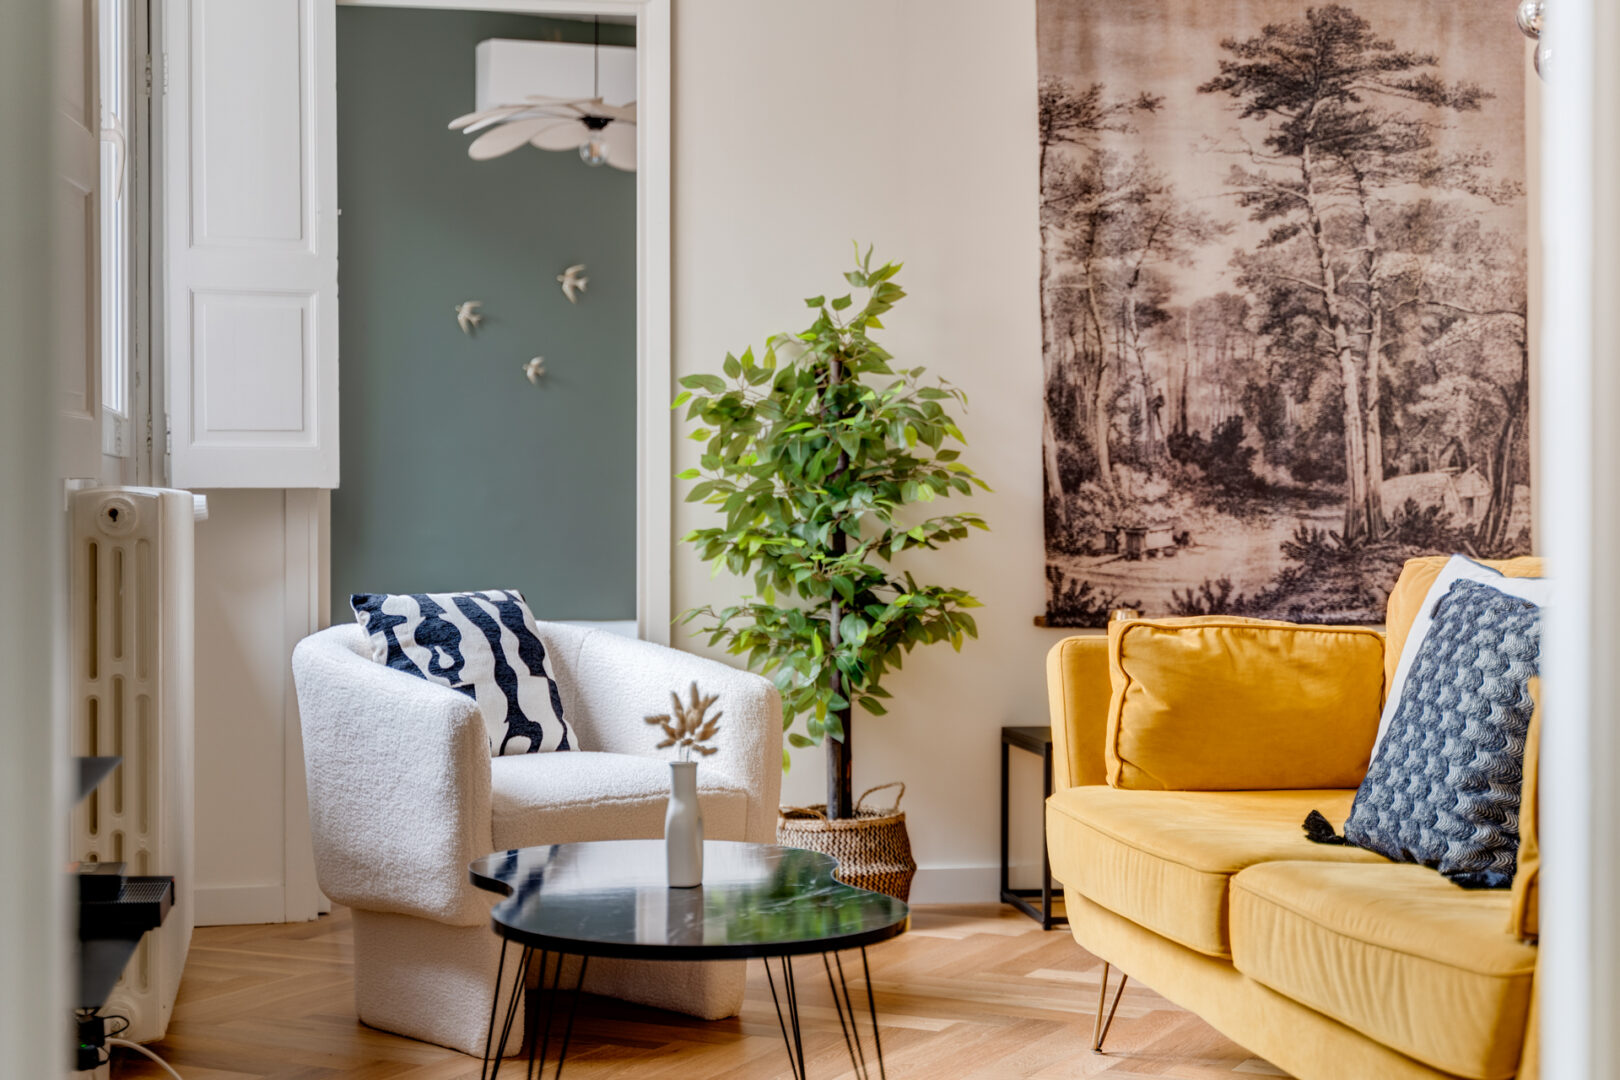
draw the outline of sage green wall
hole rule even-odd
[[[574,154],[525,148],[494,161],[474,162],[466,156],[467,136],[447,130],[448,120],[474,108],[475,45],[489,37],[591,41],[592,24],[501,14],[339,6],[337,10],[342,477],[332,500],[332,608],[335,620],[351,620],[348,594],[519,587],[540,618],[628,619],[635,617],[635,175],[608,167],[589,168]],[[564,298],[554,277],[570,264],[587,263],[588,289],[575,306]],[[468,298],[483,301],[484,325],[473,338],[458,330],[453,308]],[[547,374],[533,387],[520,369],[533,355],[545,356]],[[602,26],[603,43],[633,44],[630,27]]]

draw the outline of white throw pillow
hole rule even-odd
[[[1457,580],[1477,581],[1508,595],[1527,600],[1544,608],[1552,597],[1552,580],[1544,578],[1509,577],[1463,555],[1453,555],[1428,590],[1408,633],[1383,708],[1373,754],[1375,759],[1396,713],[1413,663],[1433,621],[1434,608]]]

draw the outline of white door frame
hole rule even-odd
[[[1541,1075],[1557,1079],[1620,1076],[1620,1032],[1613,1023],[1620,1004],[1620,827],[1620,736],[1614,711],[1620,696],[1620,624],[1620,568],[1614,556],[1620,540],[1620,485],[1614,468],[1620,449],[1616,418],[1620,405],[1620,313],[1613,299],[1620,293],[1620,169],[1620,14],[1610,0],[1561,0],[1548,6],[1548,40],[1552,51],[1542,108],[1541,206],[1545,268],[1541,406],[1543,538],[1558,591],[1548,614],[1542,665],[1546,689],[1541,765],[1543,871],[1541,961]]]
[[[672,615],[672,419],[669,403],[673,395],[671,349],[671,0],[336,0],[341,5],[504,12],[556,16],[628,16],[635,20],[638,73],[637,248],[637,367],[636,616],[638,637],[668,645]]]

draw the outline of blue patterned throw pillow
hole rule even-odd
[[[1348,842],[1398,861],[1426,864],[1465,888],[1501,888],[1510,886],[1517,864],[1519,806],[1526,735],[1532,710],[1529,680],[1537,671],[1540,649],[1539,606],[1476,581],[1458,580],[1435,606],[1433,621],[1415,657],[1397,709],[1358,792],[1343,834]]]
[[[350,602],[359,623],[370,634],[374,659],[392,668],[452,688],[476,700],[483,716],[494,756],[573,749],[570,729],[565,720],[561,698],[533,617],[521,594],[513,589],[435,594],[353,594]]]

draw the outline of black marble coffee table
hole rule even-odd
[[[497,1077],[528,972],[539,954],[539,985],[544,986],[548,963],[553,967],[551,992],[546,994],[537,1038],[532,1038],[527,1071],[532,1072],[537,1058],[544,1074],[565,955],[581,957],[556,1066],[560,1078],[589,958],[608,957],[644,960],[704,960],[763,958],[794,1077],[805,1080],[804,1051],[792,957],[820,953],[857,1078],[870,1075],[839,953],[860,949],[877,1073],[886,1078],[865,948],[906,932],[910,911],[903,901],[834,881],[835,860],[828,856],[789,847],[717,841],[704,842],[704,885],[688,890],[666,886],[663,840],[631,840],[552,845],[494,853],[470,864],[472,884],[507,896],[492,910],[492,926],[503,939],[485,1053],[484,1080]],[[520,946],[512,993],[497,1043],[496,1032],[501,983],[509,944]]]

